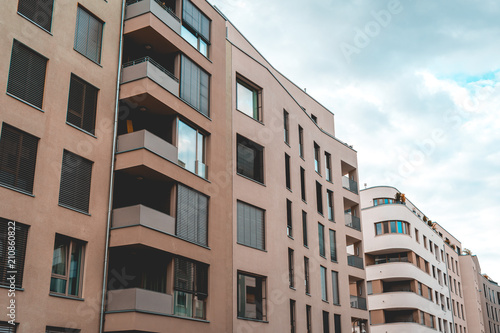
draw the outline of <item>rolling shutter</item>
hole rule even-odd
[[[207,230],[208,218],[208,197],[183,185],[179,184],[177,188],[177,207],[176,230],[176,234],[177,236],[200,245],[207,246]]]
[[[52,15],[53,7],[53,0],[19,0],[18,8],[18,12],[27,18],[40,26],[47,31],[51,30]]]
[[[2,127],[2,131],[0,139],[0,183],[29,193],[33,193],[33,188],[35,168],[37,152],[38,138],[4,123]]]
[[[256,207],[247,204],[243,202],[238,201],[237,206],[237,241],[242,244],[262,250],[266,249],[265,248],[264,216],[264,211]]]
[[[77,21],[76,25],[74,47],[76,50],[95,62],[100,63],[101,53],[102,32],[103,24],[101,21],[81,7],[78,7]]]
[[[10,284],[7,278],[12,274],[7,271],[16,271],[15,276],[15,284],[17,288],[22,288],[26,247],[29,226],[15,221],[15,252],[14,256],[15,262],[14,268],[9,266],[8,258],[8,242],[9,220],[0,217],[0,285],[8,286]]]
[[[12,51],[8,83],[7,88],[7,92],[39,108],[42,108],[44,89],[47,59],[41,55],[15,40],[14,41]]]
[[[201,113],[207,116],[209,115],[209,75],[205,72],[189,59],[184,56],[181,56],[181,78],[180,97],[189,104]]]
[[[0,333],[15,333],[16,331],[17,325],[12,325],[6,322],[0,322]]]
[[[59,204],[87,213],[89,209],[89,204],[92,166],[92,162],[70,152],[65,150],[63,154],[62,170],[59,197]]]
[[[95,130],[95,121],[97,102],[97,97],[98,89],[86,82],[73,75],[72,75],[71,80],[68,104],[67,121],[68,122],[90,133],[94,134]]]

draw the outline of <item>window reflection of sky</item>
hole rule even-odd
[[[196,152],[196,142],[197,134],[196,130],[181,121],[179,121],[178,159],[184,163],[186,169],[192,172],[195,172]]]
[[[237,108],[240,112],[241,111],[251,117],[254,117],[254,112],[253,97],[254,92],[253,91],[238,83],[237,84]]]

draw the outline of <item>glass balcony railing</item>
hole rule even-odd
[[[367,310],[367,305],[366,298],[351,295],[350,298],[350,302],[351,308],[354,308],[363,310]]]
[[[363,269],[363,259],[360,257],[354,255],[350,255],[347,257],[348,261],[348,265],[354,267],[358,268]]]
[[[356,230],[361,231],[361,227],[360,218],[356,216],[354,216],[350,214],[345,214],[345,225]]]
[[[357,194],[358,192],[358,187],[357,182],[345,176],[343,176],[342,179],[342,183],[343,187],[352,192]]]

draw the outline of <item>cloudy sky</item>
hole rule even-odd
[[[466,1],[328,0],[208,0],[218,7],[271,63],[286,76],[335,113],[337,137],[357,149],[361,186],[392,185],[398,188],[432,220],[436,221],[462,241],[463,246],[479,256],[482,271],[500,283],[500,20],[500,2],[496,0]]]

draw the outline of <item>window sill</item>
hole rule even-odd
[[[41,112],[45,113],[45,111],[39,107],[32,104],[12,94],[8,92],[6,92],[7,95],[29,106],[36,109]]]
[[[288,238],[292,240],[294,240],[293,236],[289,235],[287,235]]]
[[[330,179],[326,179],[326,181],[332,184],[333,184],[333,181],[331,180],[331,176]]]
[[[98,139],[96,138],[98,137],[93,134],[77,126],[66,121],[66,124],[92,137]]]
[[[266,252],[267,254],[268,251],[264,249],[261,249],[251,246],[238,242],[235,242],[239,245],[247,247],[253,249],[263,252]]]
[[[309,249],[308,245],[304,244],[303,245],[304,247],[308,249]]]
[[[91,214],[87,212],[71,207],[60,203],[58,205],[61,207],[77,212],[88,216],[91,216]]]
[[[292,286],[289,286],[289,289],[296,291],[296,288]]]
[[[323,302],[327,304],[328,304],[330,303],[326,300],[322,299],[322,303]]]
[[[242,320],[252,321],[255,322],[266,323],[266,324],[270,322],[266,320],[255,319],[251,318],[248,318],[237,316],[237,319]]]
[[[17,287],[17,285],[14,289],[14,290],[19,291],[24,291],[25,289],[21,287]],[[11,289],[10,286],[6,285],[0,285],[0,288],[9,289]]]
[[[27,17],[21,13],[19,12],[17,12],[17,14],[24,18],[38,27],[50,35],[53,36],[53,34],[48,30],[44,28],[37,23]]]
[[[49,296],[57,297],[67,299],[79,301],[84,301],[84,299],[79,297],[73,296],[69,296],[60,294],[52,293],[54,292],[49,292]]]
[[[244,178],[254,182],[265,187],[267,186],[263,183],[259,181],[253,179],[249,177],[244,175],[237,172],[237,176],[238,175]]]
[[[320,253],[320,257],[324,258],[322,259],[327,259],[325,255],[321,255]]]
[[[236,108],[236,111],[240,112],[240,113],[249,118],[253,120],[263,126],[265,126],[265,125],[261,120],[253,118],[254,117],[250,116],[242,111]]]
[[[305,162],[305,160],[303,156],[301,155],[298,156]]]
[[[307,204],[307,201],[304,199],[300,199],[306,204]]]
[[[313,296],[311,294],[306,292],[305,295],[311,297]]]
[[[290,142],[284,141],[285,144],[290,148],[291,148],[290,144],[288,143]]]
[[[290,187],[286,187],[286,189],[292,193],[293,193],[292,189]]]
[[[321,171],[315,170],[316,174],[320,176],[322,179],[322,176],[320,172]]]
[[[23,194],[28,196],[35,197],[33,194],[28,192],[21,189],[16,188],[9,185],[0,183],[0,187],[3,187],[10,190]]]
[[[90,61],[95,64],[102,68],[104,67],[99,63],[92,59],[87,56],[74,48],[73,48],[78,54],[82,55],[82,56]],[[102,46],[101,48],[101,53],[102,51]],[[102,54],[101,55],[102,57]]]

